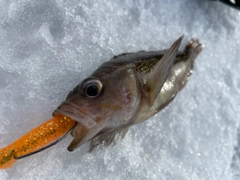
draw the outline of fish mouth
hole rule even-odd
[[[78,106],[73,103],[72,103],[68,101],[64,101],[53,113],[53,115],[57,114],[61,114],[66,116],[82,124],[85,128],[89,129],[94,127],[97,123],[96,122],[91,116],[84,113],[80,110]]]

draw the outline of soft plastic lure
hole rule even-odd
[[[58,142],[75,126],[76,123],[77,122],[65,116],[59,114],[51,119],[40,125],[23,136],[8,146],[4,148],[0,149],[0,169],[3,169],[11,167],[16,161],[16,160],[27,156],[38,152]]]

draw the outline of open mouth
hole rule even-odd
[[[97,124],[95,120],[90,116],[80,111],[78,107],[74,104],[68,101],[64,101],[54,112],[53,114],[61,114],[66,116],[82,124],[85,128],[89,129],[93,127]]]

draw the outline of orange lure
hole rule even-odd
[[[75,126],[76,123],[77,122],[65,116],[59,114],[35,128],[8,146],[4,148],[0,149],[0,169],[10,168],[16,161],[19,158],[21,158],[34,153],[49,146],[55,142],[57,142]]]

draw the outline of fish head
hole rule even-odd
[[[68,149],[71,151],[80,145],[90,140],[98,133],[105,128],[115,128],[131,122],[131,120],[139,106],[139,98],[140,94],[138,81],[133,70],[121,67],[110,68],[113,66],[111,62],[109,62],[94,72],[93,75],[84,80],[71,91],[64,102],[54,111],[54,114],[63,114],[78,122],[78,124],[72,132],[74,139]]]

